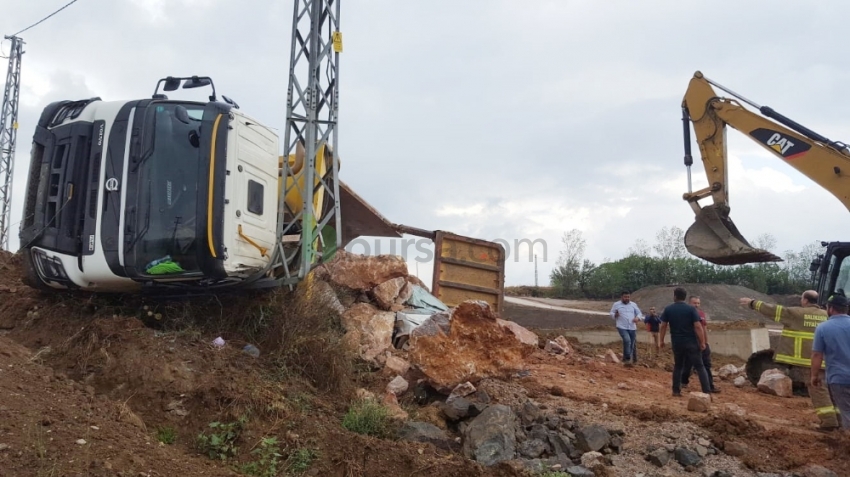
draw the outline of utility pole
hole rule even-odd
[[[279,196],[277,240],[271,266],[284,268],[284,283],[294,284],[304,278],[314,266],[323,261],[341,245],[342,237],[338,176],[339,164],[337,127],[339,94],[338,90],[339,56],[342,51],[342,35],[340,31],[340,0],[294,0],[284,148],[283,177],[286,190]],[[296,175],[286,159],[295,154],[299,143],[305,148],[304,166]],[[301,210],[296,212],[287,206],[285,199],[291,190],[297,190],[303,199]],[[332,164],[325,164],[316,157],[322,146],[332,148]],[[323,196],[321,210],[314,210],[314,200]],[[288,239],[300,235],[297,242]]]
[[[0,109],[0,249],[9,250],[9,244],[14,158],[18,125],[18,111],[20,87],[21,57],[23,53],[23,42],[21,38],[13,36],[4,37],[12,42],[8,60],[8,67],[2,105]]]
[[[534,271],[535,287],[536,289],[538,286],[538,269],[537,258],[537,254],[535,254],[534,257],[534,261],[535,267]]]

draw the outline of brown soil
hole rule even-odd
[[[682,285],[652,286],[643,288],[632,293],[631,299],[636,302],[642,311],[647,312],[649,308],[654,306],[659,312],[673,301],[673,291],[675,287],[681,286],[687,290],[689,296],[699,296],[701,300],[701,308],[705,311],[708,320],[719,321],[759,320],[766,321],[759,314],[747,308],[740,306],[738,302],[739,298],[746,297],[771,302],[775,301],[769,296],[741,286],[733,285],[693,284],[684,284]]]
[[[275,320],[274,334],[298,326],[290,316],[271,316],[273,298],[259,296],[210,299],[181,303],[107,298],[87,295],[42,295],[21,284],[18,258],[0,252],[0,476],[236,476],[239,466],[256,458],[251,454],[263,437],[276,436],[284,459],[293,459],[297,451],[311,449],[316,456],[305,475],[367,476],[518,476],[522,474],[506,464],[487,469],[456,454],[432,446],[364,436],[344,430],[340,422],[351,400],[350,390],[360,385],[379,392],[389,379],[362,364],[351,371],[316,352],[317,369],[281,367],[273,337],[253,335],[247,319],[253,306],[266,311],[262,319]],[[672,428],[691,427],[710,437],[719,448],[729,439],[743,440],[751,450],[741,459],[750,469],[767,472],[792,470],[811,462],[836,470],[850,467],[850,440],[815,432],[816,417],[807,398],[781,398],[758,393],[753,387],[739,389],[724,381],[709,414],[687,412],[687,400],[670,398],[670,352],[632,368],[603,363],[597,358],[606,348],[583,346],[571,340],[575,351],[564,360],[538,350],[525,359],[528,376],[485,380],[478,385],[496,402],[518,405],[530,397],[550,409],[564,409],[592,420],[627,421],[631,453],[640,455],[637,442],[650,440]],[[224,463],[199,454],[194,439],[213,422],[228,422],[242,416],[247,419],[236,457]],[[177,435],[174,444],[159,444],[157,431],[171,427]],[[425,409],[411,403],[410,393],[401,401],[412,416],[425,416]],[[257,343],[262,354],[256,359],[240,351],[245,342]],[[219,350],[209,344],[219,334],[229,343]],[[738,406],[744,416],[731,413],[726,404]],[[324,382],[316,371],[332,369]],[[148,316],[147,311],[164,314],[160,319]],[[623,467],[624,475],[635,475],[634,469]],[[298,353],[299,341],[286,348]]]
[[[817,463],[835,470],[850,466],[850,453],[846,452],[850,439],[820,433],[815,430],[817,419],[807,397],[781,398],[760,393],[752,387],[736,388],[728,382],[715,378],[722,392],[713,396],[714,401],[709,415],[687,411],[687,398],[670,398],[670,372],[660,369],[671,362],[669,355],[663,355],[654,362],[629,368],[595,361],[591,367],[579,356],[560,361],[540,351],[538,361],[530,366],[532,376],[524,379],[534,381],[539,389],[546,390],[539,399],[553,407],[566,406],[576,402],[584,402],[599,406],[604,404],[609,412],[659,422],[693,423],[708,431],[717,445],[721,446],[725,440],[742,439],[750,449],[743,461],[751,469],[763,472],[774,472],[794,469],[807,463]],[[728,411],[727,403],[743,410],[744,416],[739,416]],[[534,385],[524,385],[533,389]]]
[[[209,316],[210,326],[181,324],[177,331],[167,331],[191,303],[123,302],[104,297],[69,295],[45,296],[21,284],[18,258],[0,251],[0,317],[5,329],[0,337],[0,447],[0,476],[84,475],[157,476],[241,475],[233,470],[257,458],[251,454],[263,437],[277,437],[284,460],[300,450],[312,450],[316,456],[306,475],[353,476],[426,475],[435,468],[444,476],[519,475],[508,466],[485,469],[476,463],[428,444],[417,444],[354,434],[340,425],[352,396],[345,387],[336,386],[323,393],[320,384],[309,379],[309,370],[284,369],[265,352],[274,340],[257,338],[262,355],[256,359],[240,350],[250,336],[240,318],[252,304],[238,297],[227,297],[211,308],[205,300],[193,306]],[[214,461],[199,453],[195,444],[197,435],[208,430],[210,422],[233,422],[241,416],[248,420],[238,440],[239,454],[226,462]],[[177,438],[172,445],[159,444],[156,437],[158,429],[173,428]],[[386,385],[364,369],[366,378],[357,384],[358,374],[350,376],[349,388],[372,381],[377,390]],[[161,322],[147,316],[145,308],[165,312]],[[220,334],[228,344],[219,350],[209,343]],[[327,369],[326,360],[317,355],[317,362]]]

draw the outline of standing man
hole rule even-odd
[[[823,373],[819,370],[825,357],[826,363],[826,385],[833,401],[838,408],[841,419],[841,425],[845,430],[850,429],[850,316],[848,316],[848,299],[843,295],[837,294],[829,297],[827,311],[829,316],[828,320],[819,324],[815,330],[811,361],[811,385],[813,389],[823,389]]]
[[[818,295],[815,290],[807,290],[800,297],[800,307],[787,307],[767,303],[749,298],[740,298],[739,303],[757,311],[761,314],[784,326],[773,358],[774,362],[805,368],[810,368],[812,373],[819,372],[823,381],[823,373],[820,362],[815,365],[812,358],[812,347],[816,328],[828,319],[828,312],[817,307]],[[809,386],[808,390],[812,404],[820,421],[820,428],[826,430],[834,429],[839,426],[838,417],[828,390],[824,387]]]
[[[699,296],[691,296],[688,303],[695,308],[700,318],[700,326],[702,327],[705,338],[706,346],[702,353],[703,364],[706,369],[712,393],[719,393],[720,391],[715,386],[711,370],[711,352],[707,337],[706,313],[701,308],[701,300]],[[693,364],[686,359],[681,380],[682,387],[687,387],[693,370]]]
[[[672,380],[673,396],[677,397],[681,396],[681,378],[685,359],[689,360],[698,374],[703,393],[710,393],[711,389],[706,370],[703,364],[701,351],[706,348],[705,335],[702,328],[699,324],[700,318],[696,308],[685,303],[687,293],[685,289],[678,287],[674,289],[674,303],[667,306],[662,313],[661,318],[662,323],[660,329],[660,345],[663,349],[666,332],[669,326],[674,357],[674,367]]]
[[[654,354],[649,357],[657,356],[660,352],[659,330],[661,322],[660,318],[656,313],[656,307],[650,307],[648,315],[644,318],[644,322],[653,339],[653,346],[650,348]]]
[[[623,361],[624,365],[629,366],[637,362],[636,329],[637,331],[636,323],[641,321],[641,313],[636,304],[630,301],[630,291],[623,291],[621,294],[621,300],[614,303],[610,312],[611,318],[615,320],[616,327],[623,341]]]

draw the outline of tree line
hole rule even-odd
[[[646,286],[679,283],[694,283],[740,285],[767,294],[799,294],[811,285],[811,273],[808,266],[822,247],[817,242],[807,245],[800,251],[786,251],[781,255],[785,262],[750,264],[731,266],[718,266],[690,255],[684,247],[684,231],[677,227],[664,227],[656,233],[655,243],[651,245],[645,240],[639,239],[630,247],[626,256],[617,260],[606,259],[597,264],[584,257],[586,242],[580,230],[574,228],[562,236],[563,249],[550,276],[551,286],[548,294],[564,298],[610,299],[618,297],[622,290],[634,291]],[[763,234],[752,243],[755,247],[765,249],[777,255],[775,238],[769,234]]]

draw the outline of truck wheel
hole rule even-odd
[[[54,292],[54,289],[43,282],[40,278],[37,273],[32,259],[31,250],[26,248],[20,252],[23,260],[23,275],[22,280],[24,284],[30,287],[43,292]]]
[[[788,376],[792,379],[792,386],[794,394],[800,396],[808,396],[807,386],[806,388],[807,381],[808,369],[774,362],[774,350],[770,349],[753,353],[748,360],[746,366],[746,376],[753,386],[757,386],[763,372],[772,369],[778,369]]]

